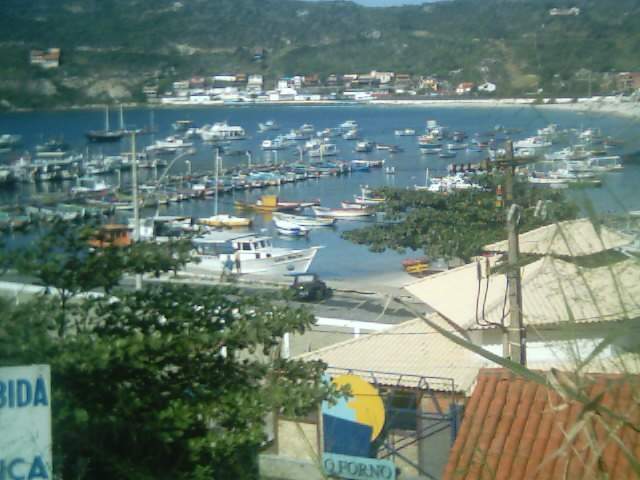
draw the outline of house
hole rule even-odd
[[[442,82],[435,78],[431,77],[420,77],[419,88],[427,90],[434,92],[439,92],[442,88]]]
[[[549,10],[549,15],[552,16],[576,16],[580,15],[580,8],[576,7],[572,7],[570,8],[553,8]]]
[[[627,451],[633,459],[640,449],[640,433],[633,427],[640,413],[640,407],[637,401],[639,380],[638,375],[604,374],[580,375],[579,383],[574,375],[556,371],[536,372],[540,377],[548,379],[545,384],[517,376],[505,369],[483,369],[478,376],[478,382],[465,408],[463,420],[444,473],[444,480],[519,479],[562,480],[566,479],[637,478],[637,468],[629,459]],[[583,396],[584,400],[577,402],[571,394],[572,390]]]
[[[158,88],[157,84],[152,86],[144,86],[143,89],[143,93],[147,99],[153,99],[157,98],[158,94]]]
[[[193,76],[189,81],[189,87],[193,89],[199,89],[204,88],[205,84],[206,81],[204,77],[200,76]]]
[[[175,96],[183,97],[187,97],[189,94],[189,81],[187,80],[184,80],[180,81],[173,81],[172,86],[173,92]]]
[[[385,72],[371,71],[369,75],[379,83],[379,84],[384,85],[392,82],[395,76],[395,72]]]
[[[320,84],[320,79],[319,75],[315,74],[311,74],[309,75],[305,75],[303,81],[304,86],[319,86]]]
[[[30,55],[30,64],[40,66],[41,68],[48,69],[57,68],[59,67],[61,51],[60,48],[50,48],[46,51],[38,50],[31,50]]]
[[[291,78],[291,82],[294,88],[298,89],[302,88],[302,87],[304,83],[304,76],[302,75],[296,75]]]
[[[236,80],[236,74],[228,74],[220,74],[214,75],[211,79],[214,86],[219,86],[223,87],[235,84]]]
[[[266,49],[262,47],[256,47],[253,52],[253,61],[260,62],[264,61],[266,59],[267,53]]]
[[[263,88],[263,76],[259,74],[252,74],[248,76],[247,83],[247,90],[255,92],[260,92]]]
[[[339,76],[335,74],[331,74],[327,77],[326,81],[326,85],[329,86],[336,86],[342,83],[343,81],[342,77]]]
[[[456,94],[461,95],[471,93],[471,92],[475,86],[475,84],[471,82],[463,82],[457,85],[456,90],[455,89]]]
[[[408,74],[403,74],[399,73],[395,75],[395,79],[394,84],[396,88],[408,88],[411,84],[411,76]]]
[[[640,72],[620,72],[617,77],[617,86],[618,90],[627,92],[635,90],[640,89]]]
[[[239,86],[243,86],[247,84],[247,74],[243,73],[239,73],[235,75],[235,85]]]
[[[485,82],[477,87],[478,92],[490,93],[494,93],[496,90],[496,85],[490,82]]]

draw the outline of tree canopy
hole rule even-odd
[[[133,291],[110,289],[108,295],[77,296],[65,305],[67,322],[58,322],[62,305],[56,293],[37,297],[23,305],[3,304],[0,319],[0,365],[51,364],[54,443],[54,470],[63,478],[190,478],[256,478],[256,451],[265,443],[264,418],[273,411],[302,416],[333,391],[322,379],[323,364],[281,359],[277,352],[284,332],[302,331],[314,321],[310,312],[260,295],[247,296],[235,288],[164,284]],[[79,232],[69,233],[54,250],[59,253],[40,263],[26,263],[45,284],[80,291],[94,285],[111,286],[127,268],[125,250],[99,254],[86,251]],[[154,266],[153,248],[146,251],[144,266]],[[83,276],[92,268],[96,279]]]

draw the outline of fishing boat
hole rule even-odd
[[[552,143],[544,138],[539,136],[532,136],[534,137],[529,137],[525,139],[517,141],[513,143],[513,149],[534,148],[547,148],[552,146]]]
[[[354,199],[356,204],[368,206],[372,206],[379,205],[385,202],[384,196],[379,195],[372,192],[373,191],[366,186],[362,186],[360,195],[354,195]]]
[[[298,224],[281,218],[274,217],[273,222],[278,232],[279,233],[284,235],[300,237],[309,235],[310,228]]]
[[[339,128],[346,130],[350,130],[357,129],[358,127],[358,123],[354,120],[347,120],[341,124],[340,123]]]
[[[451,150],[442,150],[438,153],[438,157],[441,158],[455,158],[456,156],[456,152]]]
[[[338,219],[346,219],[364,217],[372,216],[375,212],[365,208],[336,208],[316,207],[312,207],[314,214],[318,217],[326,217]]]
[[[250,218],[235,216],[224,214],[212,215],[214,216],[200,218],[196,220],[197,224],[213,227],[234,228],[238,228],[249,227],[253,221]]]
[[[376,149],[382,151],[387,151],[390,153],[399,153],[403,151],[403,150],[400,146],[391,144],[376,144]]]
[[[107,104],[105,107],[105,130],[91,130],[85,133],[86,136],[90,142],[103,143],[120,141],[124,134],[125,133],[123,129],[117,130],[110,130],[109,123],[109,109]]]
[[[330,143],[322,143],[317,145],[308,151],[309,156],[312,157],[336,156],[338,152],[337,145]]]
[[[282,275],[294,272],[307,272],[317,252],[322,247],[316,246],[304,249],[279,248],[272,246],[272,237],[250,233],[239,234],[228,231],[220,232],[211,232],[203,236],[193,239],[194,255],[198,261],[186,263],[185,270],[189,273],[206,276],[219,274],[230,265],[232,273],[239,274],[274,275]]]
[[[191,120],[178,120],[172,123],[172,128],[177,131],[182,132],[186,131],[192,128],[193,128],[193,121]]]
[[[357,129],[353,129],[346,131],[341,137],[345,140],[357,140],[359,137],[359,133]]]
[[[145,150],[150,153],[162,154],[163,153],[175,153],[184,149],[188,149],[193,147],[193,143],[184,141],[183,139],[174,136],[170,136],[165,139],[156,141],[154,144],[147,146]]]
[[[372,151],[374,147],[374,143],[370,141],[365,140],[363,141],[359,141],[357,142],[354,150],[359,153],[368,153]]]
[[[226,140],[242,140],[246,138],[246,131],[240,126],[227,125],[227,122],[218,122],[211,125],[206,125],[197,130],[198,133],[204,141],[208,142]]]
[[[258,124],[258,128],[259,132],[263,133],[269,131],[277,130],[280,128],[279,127],[276,122],[272,120],[267,120],[269,121],[262,122]]]
[[[305,215],[296,215],[287,213],[279,212],[273,212],[273,218],[290,222],[296,224],[300,226],[311,228],[316,227],[324,227],[331,226],[335,224],[336,220],[335,218],[323,217],[313,217]]]
[[[234,201],[235,208],[254,210],[261,212],[269,212],[284,211],[297,210],[317,205],[319,205],[319,201],[307,202],[290,202],[280,201],[276,195],[264,195],[254,203],[250,203],[239,201]]]
[[[111,186],[99,178],[91,176],[79,177],[77,180],[77,185],[71,188],[71,193],[76,196],[83,195],[103,195],[109,192],[112,188]]]

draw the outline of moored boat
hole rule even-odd
[[[311,207],[315,215],[319,217],[327,217],[339,219],[344,219],[373,216],[375,212],[365,208],[335,208],[315,207]]]
[[[315,246],[305,249],[278,248],[273,246],[271,237],[249,233],[242,234],[226,232],[212,232],[193,240],[194,254],[199,261],[187,263],[185,270],[189,273],[200,275],[220,274],[226,269],[235,274],[278,275],[282,275],[294,272],[307,272],[320,246]]]
[[[322,227],[331,226],[335,224],[336,220],[335,218],[323,217],[313,217],[305,215],[296,215],[287,213],[279,212],[273,212],[273,218],[278,219],[285,220],[292,223],[302,226],[311,228],[316,227]]]

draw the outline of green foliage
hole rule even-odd
[[[309,311],[255,295],[247,296],[232,288],[167,285],[129,292],[114,288],[124,272],[159,272],[177,268],[188,256],[186,245],[175,250],[168,243],[159,246],[139,244],[129,248],[89,249],[87,241],[96,234],[94,229],[73,228],[56,224],[34,244],[33,250],[20,252],[15,263],[24,271],[58,290],[18,306],[0,302],[0,365],[51,364],[54,432],[54,468],[62,478],[208,479],[256,478],[256,453],[264,441],[264,416],[275,411],[294,416],[304,415],[336,390],[322,381],[323,364],[279,359],[279,346],[285,332],[303,332],[314,320]],[[98,286],[106,290],[109,295],[76,296]]]
[[[387,199],[384,210],[389,223],[345,232],[342,236],[356,243],[369,245],[372,251],[382,251],[387,248],[402,250],[409,248],[415,250],[423,249],[431,257],[459,258],[467,260],[481,252],[484,245],[506,238],[504,208],[496,206],[495,181],[489,178],[483,180],[485,187],[484,191],[464,190],[446,195],[423,191],[412,191],[397,189],[385,189],[381,191]],[[520,222],[520,231],[525,231],[556,221],[575,218],[577,211],[576,207],[566,201],[560,192],[532,188],[523,183],[517,183],[514,192],[515,200],[523,209]],[[545,202],[546,216],[534,215],[539,202]]]
[[[529,93],[542,86],[546,94],[571,95],[588,92],[587,82],[574,76],[581,68],[593,72],[593,92],[603,91],[608,71],[638,71],[640,67],[636,53],[640,44],[640,0],[617,0],[614,12],[606,1],[584,0],[565,5],[581,7],[580,16],[549,16],[549,8],[563,6],[557,2],[485,0],[460,0],[391,8],[365,8],[349,2],[306,2],[290,0],[218,0],[214,2],[183,2],[140,0],[133,5],[130,0],[81,0],[62,6],[55,0],[42,0],[27,6],[19,0],[6,0],[0,22],[0,40],[5,68],[0,73],[0,94],[16,104],[27,105],[88,101],[79,90],[74,93],[63,86],[70,77],[91,81],[106,77],[127,79],[133,89],[167,75],[177,78],[223,71],[262,72],[273,79],[276,75],[302,73],[345,73],[387,70],[418,75],[436,75],[452,81],[494,81],[501,95]],[[28,65],[28,48],[42,48],[56,45],[63,49],[61,68],[47,74]],[[49,75],[58,87],[58,94],[49,98],[24,90],[22,80]],[[252,62],[251,53],[255,47],[268,49],[268,61],[259,64]],[[463,69],[457,76],[450,72]]]

